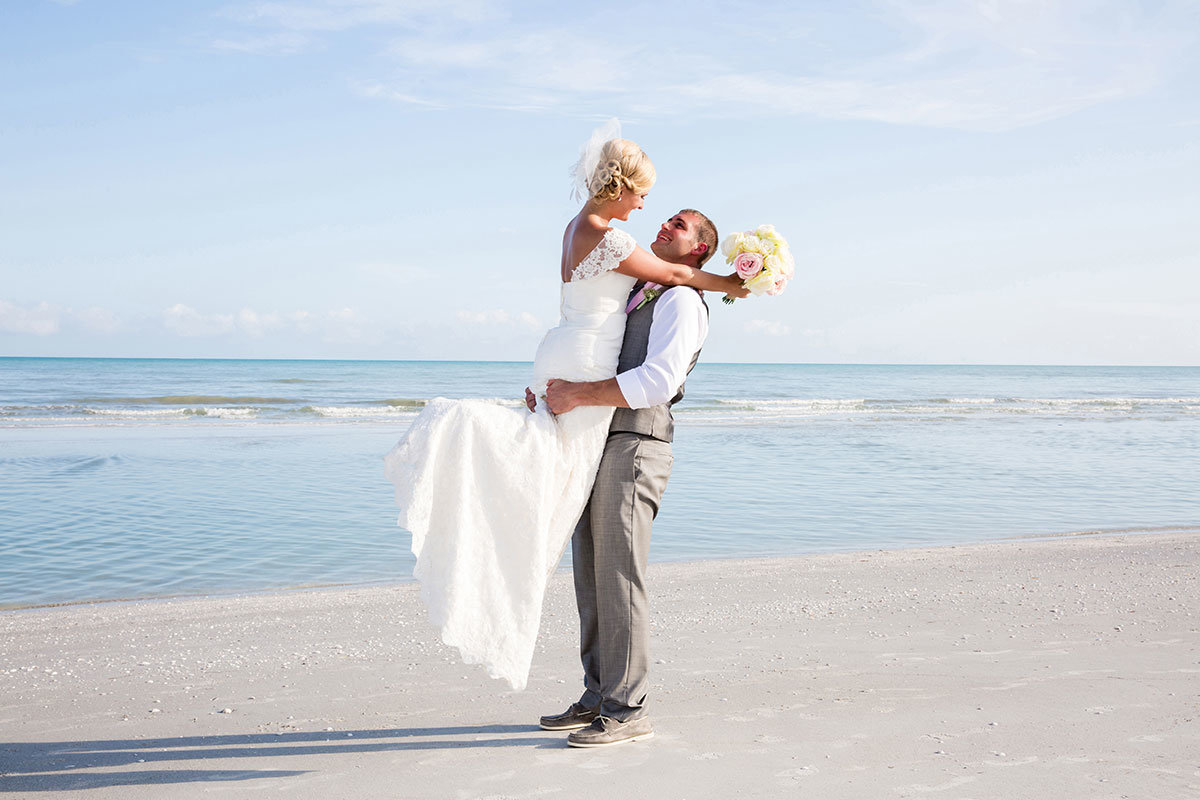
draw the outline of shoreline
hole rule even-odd
[[[998,544],[1031,542],[1078,538],[1098,538],[1121,536],[1200,535],[1200,525],[1165,526],[1095,529],[1007,537],[986,541],[970,541],[937,545],[919,544],[866,549],[824,550],[805,553],[752,556],[711,556],[707,558],[653,559],[650,564],[692,564],[712,562],[733,563],[801,559],[824,555],[846,555],[927,550],[959,549]],[[409,578],[343,583],[324,583],[254,589],[233,589],[107,598],[96,598],[32,604],[0,604],[0,615],[16,612],[113,604],[131,604],[173,600],[256,597],[300,593],[405,586],[418,583],[414,577]],[[570,573],[569,565],[556,568],[556,575]]]
[[[212,791],[285,792],[291,797],[508,798],[618,791],[631,797],[780,797],[802,792],[827,798],[914,797],[1002,798],[1020,796],[1183,799],[1200,792],[1200,538],[1193,532],[1059,537],[967,545],[746,560],[651,564],[653,740],[608,750],[580,751],[535,726],[538,715],[559,711],[578,695],[577,626],[570,575],[555,574],[548,592],[528,690],[518,693],[459,660],[428,625],[416,584],[220,597],[197,597],[35,609],[0,616],[0,791],[46,797],[139,798],[208,796]]]

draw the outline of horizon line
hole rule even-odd
[[[191,356],[42,356],[0,355],[0,360],[98,360],[121,361],[129,360],[148,361],[299,361],[322,362],[484,364],[533,364],[533,360],[487,359],[405,359],[349,358],[261,357]],[[1058,363],[966,362],[801,362],[701,361],[696,365],[747,366],[815,366],[878,367],[1018,367],[1117,368],[1200,368],[1200,364]]]

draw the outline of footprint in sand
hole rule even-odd
[[[990,760],[985,760],[981,763],[991,766],[1007,767],[1029,765],[1039,761],[1038,756],[1030,756],[1023,759],[1017,760],[1000,761]]]
[[[929,793],[946,791],[968,783],[974,782],[977,778],[966,776],[953,779],[945,783],[933,786],[922,784],[917,784],[904,787],[896,787],[897,792],[912,792]]]

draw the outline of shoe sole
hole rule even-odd
[[[614,746],[653,738],[655,732],[651,731],[650,732],[608,742],[596,743],[579,743],[568,740],[568,746],[580,748],[598,748]]]
[[[543,730],[550,731],[555,731],[576,730],[588,727],[591,723],[591,721],[586,722],[558,725],[548,725],[544,723],[539,723],[539,727]]]

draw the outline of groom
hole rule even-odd
[[[572,556],[575,587],[581,630],[581,658],[585,674],[583,696],[563,713],[540,718],[540,727],[547,730],[572,730],[567,744],[578,747],[604,747],[652,737],[653,729],[645,711],[649,664],[649,615],[646,576],[651,527],[671,471],[673,427],[671,406],[682,398],[684,379],[696,362],[708,331],[708,308],[699,292],[684,286],[646,290],[639,284],[632,293],[616,378],[593,382],[550,381],[545,393],[548,406],[557,415],[583,405],[616,407],[590,499],[572,537]],[[700,268],[717,248],[717,230],[709,218],[694,209],[684,209],[664,223],[650,250],[664,260]],[[527,389],[526,401],[532,410],[536,401]]]

